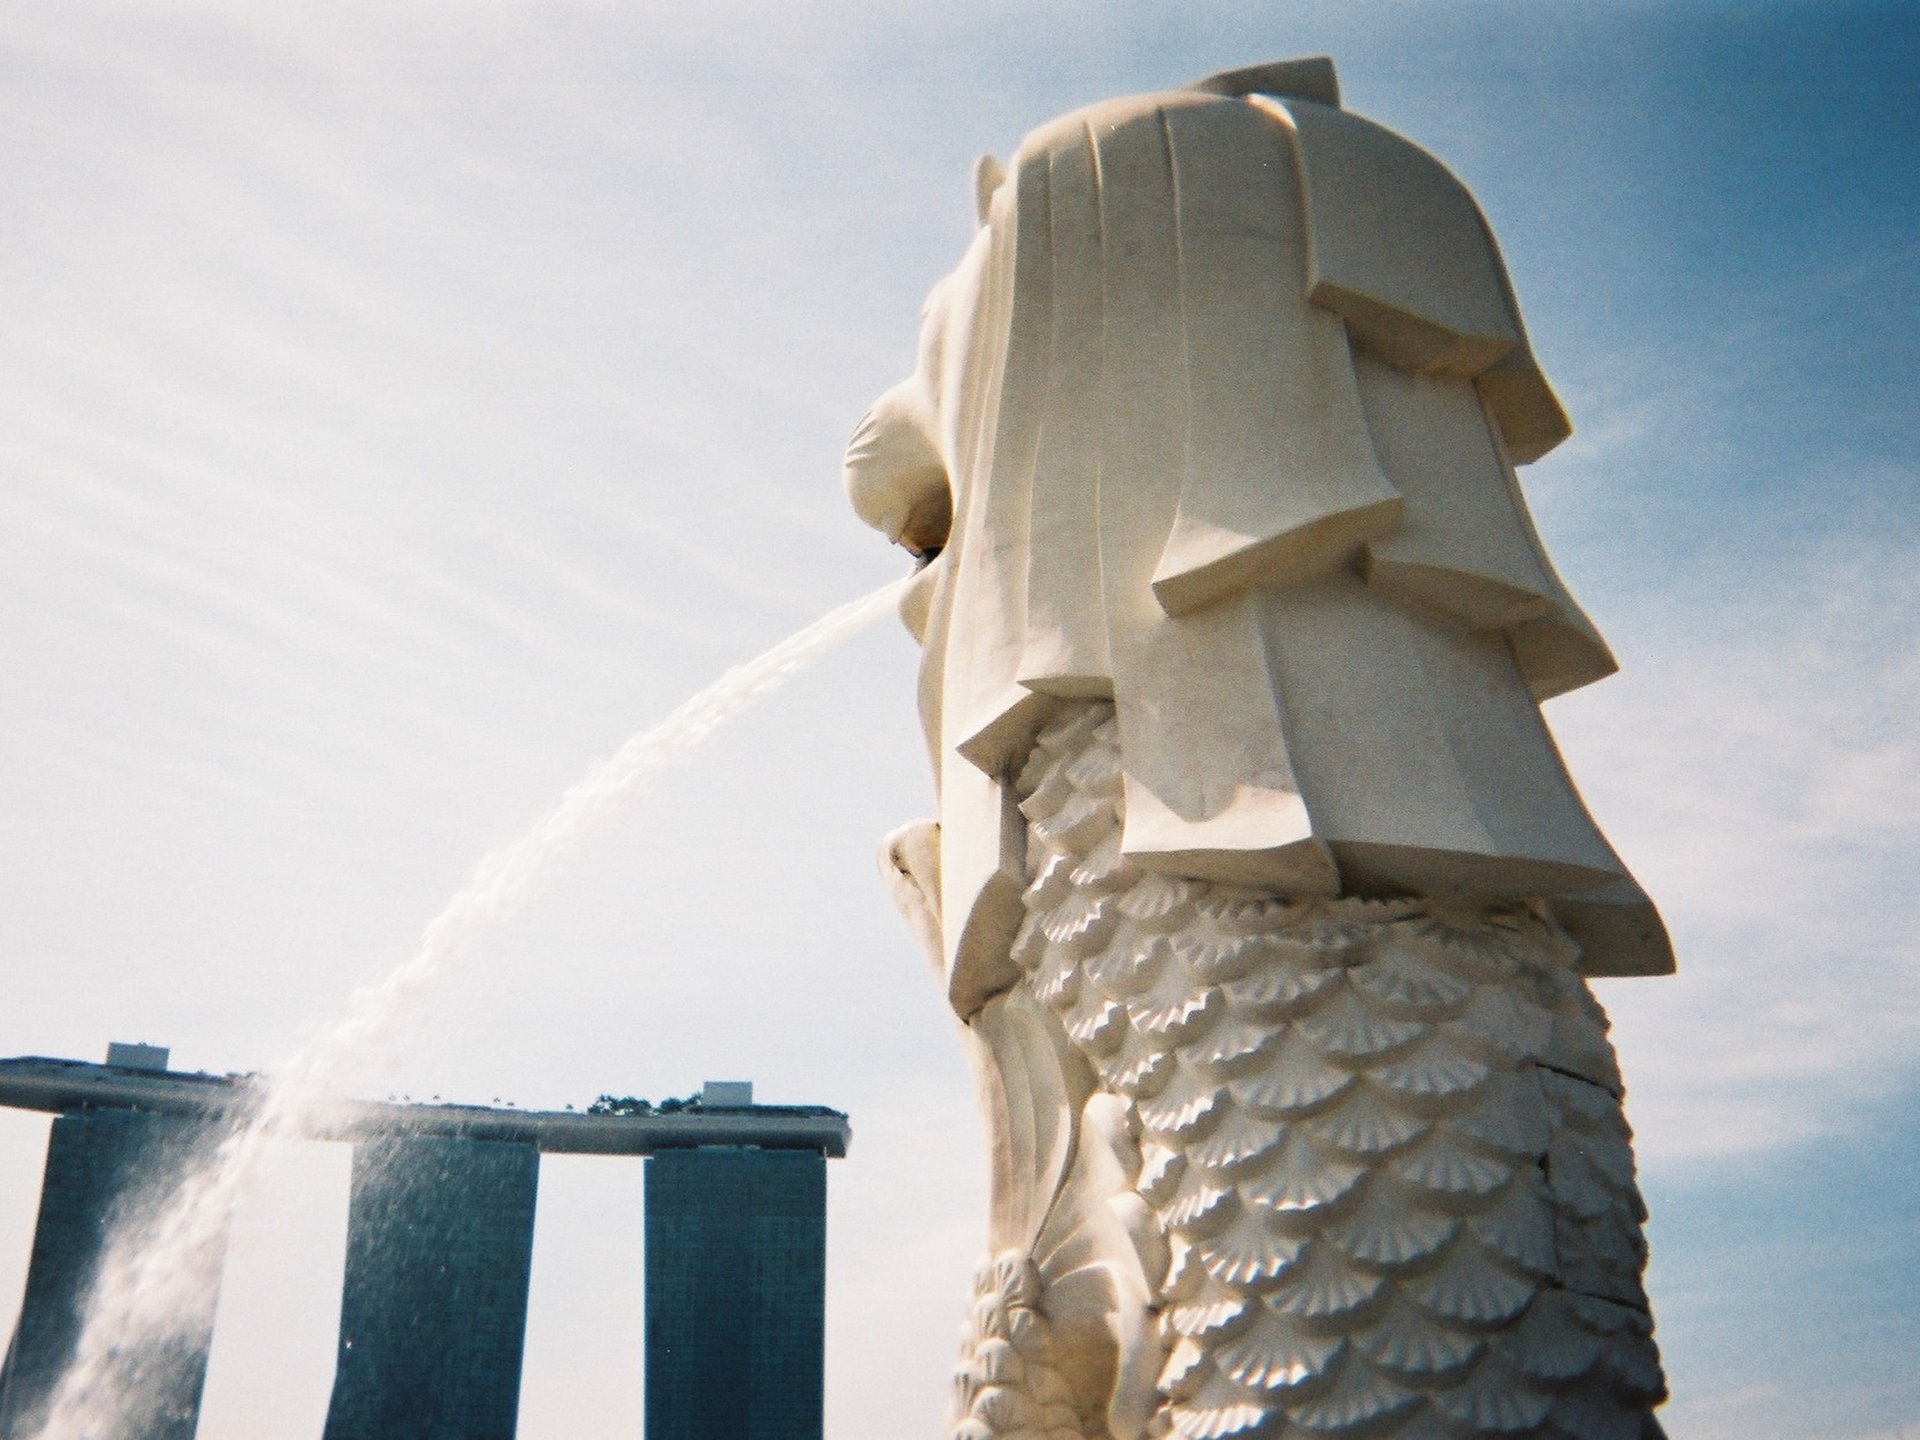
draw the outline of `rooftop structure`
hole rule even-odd
[[[753,1104],[751,1082],[709,1082],[698,1097],[680,1108],[655,1110],[622,1109],[616,1113],[527,1110],[463,1104],[430,1104],[337,1100],[311,1111],[309,1138],[347,1141],[398,1134],[526,1143],[545,1153],[644,1155],[664,1150],[727,1145],[813,1151],[833,1158],[844,1157],[851,1134],[846,1114],[826,1107]],[[266,1081],[255,1075],[171,1071],[145,1063],[106,1063],[29,1056],[0,1060],[0,1106],[62,1113],[84,1108],[132,1108],[150,1112],[202,1116],[243,1114],[260,1096]],[[168,1052],[155,1046],[114,1046],[111,1059],[139,1050],[142,1062],[157,1054],[162,1068]]]
[[[846,1154],[848,1117],[827,1107],[755,1105],[751,1081],[709,1081],[695,1097],[660,1104],[603,1096],[586,1112],[334,1099],[301,1111],[305,1138],[352,1143],[354,1154],[339,1350],[324,1440],[511,1438],[516,1420],[540,1153],[647,1156],[648,1435],[655,1440],[816,1440],[821,1431],[826,1159]],[[76,1346],[100,1249],[120,1216],[153,1214],[222,1133],[265,1099],[261,1076],[171,1072],[165,1047],[114,1043],[105,1064],[31,1056],[0,1060],[0,1105],[55,1113],[25,1303],[0,1373],[0,1436],[34,1433]],[[132,1360],[153,1440],[191,1440],[198,1417],[224,1253],[224,1229],[173,1335]]]

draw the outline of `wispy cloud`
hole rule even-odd
[[[1903,541],[1858,536],[1831,540],[1769,569],[1733,603],[1704,608],[1692,587],[1676,583],[1659,624],[1639,623],[1627,674],[1557,708],[1554,721],[1597,812],[1663,907],[1681,955],[1679,977],[1605,986],[1628,1056],[1644,1144],[1654,1154],[1762,1147],[1849,1122],[1846,1099],[1879,1093],[1907,1078],[1920,1028],[1920,892],[1911,881],[1920,825],[1920,607]]]
[[[1357,107],[1432,143],[1487,199],[1581,433],[1531,481],[1550,546],[1626,662],[1622,676],[1552,707],[1577,778],[1676,929],[1680,977],[1608,984],[1653,1177],[1788,1154],[1790,1137],[1870,1127],[1871,1098],[1912,1068],[1920,622],[1905,578],[1916,533],[1904,291],[1914,253],[1825,216],[1814,246],[1776,167],[1668,189],[1647,180],[1696,159],[1689,99],[1735,93],[1668,64],[1693,13],[1305,4],[1277,18],[1226,0],[1183,7],[748,3],[449,7],[431,0],[301,6],[252,0],[18,1],[0,35],[0,285],[0,740],[6,747],[0,959],[23,977],[2,1019],[17,1048],[95,1050],[103,1026],[165,1033],[200,1064],[257,1064],[415,930],[461,873],[599,753],[718,671],[897,568],[839,500],[839,446],[867,399],[910,363],[916,304],[968,237],[967,164],[1071,105],[1283,54],[1332,49]],[[585,860],[550,909],[483,955],[397,1063],[416,1088],[587,1098],[604,1084],[683,1088],[734,1056],[793,1097],[848,1104],[860,1139],[835,1178],[834,1425],[848,1437],[932,1432],[979,1223],[977,1137],[947,1019],[869,872],[877,835],[927,803],[906,642],[874,634],[737,734],[714,763]],[[1888,47],[1810,48],[1802,11],[1752,6],[1736,22],[1823,83],[1873,70],[1887,95],[1907,80]],[[1740,117],[1739,136],[1813,145],[1835,116],[1788,87]],[[522,1433],[579,1433],[556,1344],[528,1389],[554,1407]],[[274,1397],[259,1387],[223,1401],[226,1433],[255,1437]],[[1740,280],[1675,247],[1704,233],[1739,247]],[[593,1264],[580,1260],[548,1303],[592,1314]],[[1904,119],[1882,106],[1866,138],[1897,148]],[[1765,1392],[1725,1410],[1766,1434]],[[39,1158],[29,1145],[5,1160],[25,1194]],[[1847,175],[1859,146],[1821,161]]]

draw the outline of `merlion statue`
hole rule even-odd
[[[1540,701],[1610,673],[1613,659],[1542,553],[1513,472],[1566,437],[1569,423],[1532,355],[1495,241],[1462,183],[1410,142],[1341,108],[1330,61],[1267,65],[1075,112],[1034,132],[1007,168],[980,162],[975,242],[927,303],[917,371],[879,400],[853,437],[846,483],[859,514],[925,562],[902,608],[925,650],[919,698],[939,783],[941,822],[908,827],[889,842],[895,892],[935,960],[975,1058],[993,1142],[990,1236],[956,1385],[956,1440],[1494,1435],[1649,1440],[1664,1387],[1641,1277],[1645,1248],[1619,1075],[1587,976],[1665,973],[1673,961],[1658,915],[1585,812],[1538,711]]]

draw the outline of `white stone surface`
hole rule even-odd
[[[1397,135],[1327,104],[1327,78],[1308,73],[1310,97],[1193,90],[1107,102],[1036,130],[984,201],[985,220],[964,262],[929,297],[917,371],[874,406],[848,453],[847,489],[863,518],[931,560],[904,608],[928,652],[921,697],[947,813],[973,816],[944,841],[947,936],[954,993],[979,993],[1014,924],[1004,789],[1039,724],[1062,699],[1112,698],[1124,738],[1128,858],[1169,874],[1250,884],[1297,896],[1445,891],[1491,898],[1563,897],[1590,975],[1664,973],[1673,963],[1657,915],[1588,817],[1537,712],[1537,702],[1611,673],[1613,659],[1544,556],[1512,467],[1567,434],[1566,420],[1531,355],[1496,246],[1469,194],[1439,163]],[[1284,82],[1291,73],[1253,70],[1214,89]]]
[[[957,1386],[956,1436],[1231,1437],[1284,1423],[1314,1434],[1651,1436],[1664,1388],[1639,1275],[1646,1255],[1617,1072],[1585,975],[1664,974],[1674,962],[1657,913],[1587,815],[1537,706],[1612,671],[1613,659],[1546,559],[1513,470],[1567,436],[1568,422],[1532,354],[1495,241],[1471,196],[1437,159],[1340,107],[1331,62],[1312,59],[1229,73],[1186,90],[1106,102],[1051,122],[974,175],[981,226],[964,261],[929,297],[916,371],[863,419],[847,458],[847,491],[862,517],[926,561],[902,612],[926,650],[919,697],[938,777],[942,818],[895,834],[888,876],[964,1024],[994,1142],[990,1235]]]

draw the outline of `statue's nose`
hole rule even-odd
[[[849,499],[862,519],[927,563],[946,545],[952,518],[951,490],[945,466],[922,424],[907,383],[885,393],[857,425],[846,452],[844,479]]]

